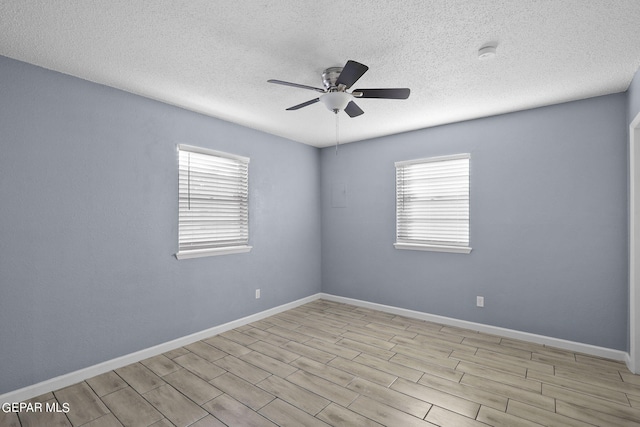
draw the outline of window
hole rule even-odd
[[[186,145],[179,145],[179,249],[176,257],[180,259],[245,252],[252,248],[248,244],[248,158]]]
[[[394,246],[398,249],[425,250],[447,252],[468,253],[472,250],[469,246],[469,174],[470,154],[460,154],[451,156],[396,162],[396,242]]]

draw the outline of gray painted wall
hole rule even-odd
[[[628,98],[628,106],[627,110],[628,114],[628,124],[632,123],[631,122],[640,111],[640,69],[635,74],[629,87],[627,92]]]
[[[417,131],[340,147],[337,157],[332,147],[321,151],[322,210],[322,275],[324,292],[399,307],[611,348],[627,350],[627,192],[626,93],[607,96]],[[473,250],[470,255],[399,250],[393,247],[395,236],[395,161],[460,153],[471,152],[470,239]],[[332,207],[333,188],[346,188],[346,207]],[[475,308],[476,295],[485,296],[485,308]]]
[[[319,151],[314,148],[6,58],[0,57],[0,382],[0,394],[167,341],[320,292],[321,288]],[[177,261],[174,256],[177,249],[177,143],[184,143],[250,156],[250,253]],[[261,287],[262,297],[256,301],[253,290]]]

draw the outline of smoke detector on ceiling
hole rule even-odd
[[[484,60],[489,59],[495,57],[496,53],[497,44],[493,43],[490,43],[485,45],[478,50],[478,57],[480,60]]]

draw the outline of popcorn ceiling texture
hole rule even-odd
[[[624,91],[640,65],[640,2],[636,0],[496,1],[397,1],[391,2],[355,1],[208,1],[75,0],[48,2],[33,0],[4,0],[0,2],[0,55],[6,56],[319,147],[335,144],[335,116],[320,103],[292,112],[284,109],[316,97],[313,91],[267,84],[269,77],[322,88],[320,73],[327,67],[343,65],[349,58],[365,64],[371,68],[352,88],[409,87],[413,91],[407,101],[366,99],[356,101],[366,114],[354,119],[340,113],[340,142],[350,142],[432,126]],[[478,61],[477,50],[489,41],[498,43],[496,58]]]

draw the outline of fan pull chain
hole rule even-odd
[[[339,121],[338,110],[335,110],[334,113],[335,113],[336,121],[336,143],[335,154],[337,157],[338,152],[339,138]]]

